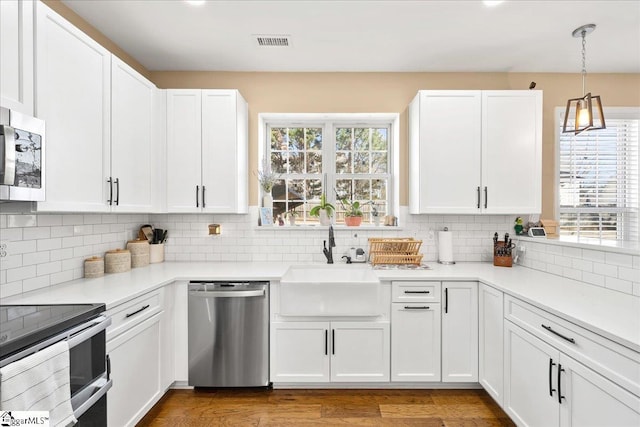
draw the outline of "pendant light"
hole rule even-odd
[[[563,133],[571,133],[578,134],[584,131],[602,129],[606,128],[600,96],[587,93],[585,89],[586,71],[586,36],[595,30],[596,24],[587,24],[578,28],[573,31],[572,36],[578,38],[582,38],[582,97],[568,100],[564,118]],[[575,123],[573,127],[567,127],[568,118],[571,111],[575,111]]]

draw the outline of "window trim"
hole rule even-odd
[[[554,170],[554,217],[559,225],[560,213],[560,192],[559,187],[560,181],[560,145],[561,129],[564,118],[566,107],[558,105],[555,109],[554,119],[555,133],[555,140],[554,161],[555,165]],[[635,118],[640,119],[640,107],[629,106],[627,107],[603,107],[604,117],[608,119],[626,119]],[[627,239],[617,239],[614,241],[636,241]],[[640,229],[640,215],[636,226]],[[640,201],[640,184],[637,197]]]
[[[399,183],[400,179],[399,162],[399,132],[400,113],[258,113],[258,157],[256,161],[257,168],[261,169],[268,147],[266,138],[268,126],[274,127],[280,125],[299,125],[308,127],[321,124],[324,126],[328,122],[348,126],[369,126],[378,124],[390,127],[389,165],[391,169],[389,175],[391,182],[388,188],[389,193],[389,210],[387,214],[399,217],[400,206],[399,201]],[[258,188],[256,204],[259,207],[262,194],[260,188]],[[335,176],[335,166],[331,166]]]

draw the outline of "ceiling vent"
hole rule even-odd
[[[290,35],[254,35],[258,46],[263,47],[287,47],[291,46]]]

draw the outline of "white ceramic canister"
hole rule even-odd
[[[152,263],[160,263],[164,261],[164,243],[160,243],[156,244],[150,244],[149,247],[149,262]]]
[[[116,273],[127,272],[131,270],[131,254],[129,250],[123,249],[116,249],[105,252],[105,273]]]
[[[148,240],[132,240],[127,243],[127,248],[131,253],[131,264],[132,268],[144,267],[149,265],[150,248],[149,247],[150,245]]]

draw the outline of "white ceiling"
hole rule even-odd
[[[587,39],[587,72],[640,73],[640,0],[549,0],[543,1],[509,0],[490,8],[481,1],[415,1],[263,0],[207,1],[201,6],[192,6],[180,0],[64,0],[62,1],[150,70],[283,71],[388,71],[581,72],[581,40],[571,36],[572,31],[583,24],[596,23],[598,28]],[[291,36],[292,47],[257,47],[254,34],[285,34]]]

